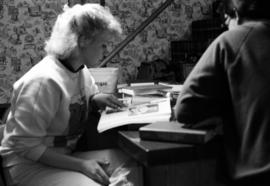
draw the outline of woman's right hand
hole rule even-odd
[[[109,165],[109,162],[105,160],[82,160],[80,168],[81,172],[83,173],[92,179],[99,183],[104,184],[102,185],[107,185],[111,182],[109,182],[109,177],[106,171],[106,167],[110,166]]]
[[[123,102],[119,101],[117,97],[112,94],[98,93],[99,94],[95,94],[92,98],[93,102],[94,100],[96,104],[100,109],[103,109],[107,106],[115,109],[119,108],[126,107],[126,106]]]

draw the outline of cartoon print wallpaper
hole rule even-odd
[[[53,24],[57,16],[62,10],[63,5],[68,3],[68,0],[0,0],[0,103],[8,103],[10,98],[13,83],[25,73],[42,58],[45,54],[43,50],[44,43],[49,36]],[[129,82],[136,79],[139,67],[142,62],[150,63],[160,59],[170,62],[170,41],[184,39],[188,39],[190,35],[190,25],[192,21],[212,17],[211,7],[213,0],[174,0],[174,2],[168,7],[151,23],[141,32],[106,65],[109,67],[118,67],[120,72],[119,77],[119,83]],[[117,16],[122,24],[124,32],[124,38],[129,36],[132,32],[164,2],[164,0],[105,0],[105,5],[109,7],[114,15]],[[104,51],[104,56],[108,55],[117,45],[121,41],[108,43]],[[99,3],[99,0],[84,0],[84,2],[92,2]],[[80,2],[80,0],[69,0],[69,4]]]

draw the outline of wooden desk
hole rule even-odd
[[[151,141],[146,141],[140,140],[138,131],[119,131],[118,145],[123,150],[143,165],[144,169],[144,186],[218,186],[223,185],[216,181],[216,163],[217,149],[215,143],[201,146],[175,143],[170,143]]]

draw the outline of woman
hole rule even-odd
[[[37,64],[15,83],[11,104],[11,110],[8,117],[0,150],[3,160],[7,180],[9,185],[28,186],[47,186],[51,185],[64,186],[71,186],[78,185],[82,186],[99,185],[106,185],[110,184],[109,178],[113,171],[118,166],[117,162],[109,162],[109,155],[105,155],[101,153],[73,153],[74,148],[84,129],[84,124],[87,118],[87,113],[92,110],[102,109],[106,106],[116,108],[125,106],[112,95],[100,93],[91,75],[88,70],[89,67],[95,67],[102,55],[102,49],[108,40],[118,37],[122,32],[120,24],[112,15],[109,10],[97,4],[87,4],[83,5],[76,5],[72,8],[66,7],[63,13],[58,16],[49,39],[46,43],[45,49],[47,53],[46,57]],[[123,160],[127,158],[120,151],[109,151],[111,155],[121,156]],[[127,184],[127,180],[122,179]]]

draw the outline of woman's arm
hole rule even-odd
[[[211,44],[195,66],[192,71],[184,82],[183,87],[180,93],[175,106],[175,116],[178,121],[183,123],[192,124],[197,123],[210,117],[220,115],[222,104],[221,100],[224,98],[224,88],[226,84],[224,80],[225,75],[224,70],[221,64],[222,64],[220,53],[220,48],[218,39]]]
[[[48,129],[52,120],[60,107],[61,93],[60,87],[56,83],[51,80],[43,79],[36,79],[31,82],[19,84],[15,88],[13,93],[10,118],[8,119],[6,127],[6,133],[4,137],[3,148],[2,152],[8,154],[13,153],[30,160],[39,162],[53,167],[81,172],[100,183],[104,184],[108,184],[108,176],[102,167],[105,163],[99,160],[84,160],[67,155],[61,154],[48,147],[43,142],[45,136],[46,138]]]

